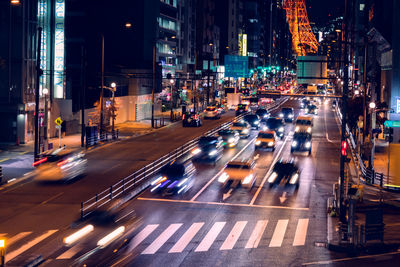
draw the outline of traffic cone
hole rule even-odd
[[[19,137],[17,135],[16,141],[16,145],[19,146]]]

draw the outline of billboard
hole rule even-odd
[[[242,56],[247,56],[247,34],[239,34],[238,39],[239,55]]]
[[[225,77],[241,78],[247,78],[249,73],[248,68],[248,58],[247,56],[243,56],[225,55],[224,61],[225,63]]]
[[[328,79],[327,70],[327,56],[297,56],[297,84],[327,84]]]

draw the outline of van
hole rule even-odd
[[[295,133],[305,132],[308,133],[312,134],[313,120],[313,118],[308,116],[299,116],[296,121],[295,126]]]

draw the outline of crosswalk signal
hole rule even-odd
[[[346,141],[342,141],[341,146],[341,155],[345,157],[347,156],[347,143]]]

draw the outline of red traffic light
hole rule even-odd
[[[347,143],[346,141],[342,141],[341,146],[341,152],[342,156],[347,156]]]

